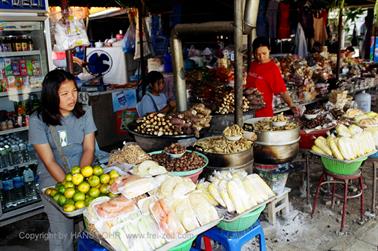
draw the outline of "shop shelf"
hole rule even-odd
[[[21,90],[13,90],[6,92],[0,92],[0,97],[3,97],[15,95],[22,95],[32,93],[40,92],[43,89],[41,88],[25,88]]]
[[[30,128],[26,127],[17,127],[19,128],[10,129],[2,131],[0,131],[0,135],[5,135],[9,134],[14,133],[25,131],[26,131]]]
[[[40,55],[40,51],[38,50],[34,50],[32,51],[27,51],[11,52],[2,52],[0,53],[0,57],[12,57],[29,56]]]

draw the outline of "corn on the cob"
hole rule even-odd
[[[338,159],[340,160],[344,160],[343,156],[338,148],[337,143],[334,141],[338,140],[332,136],[328,136],[327,140],[328,144],[330,147],[332,151],[333,156]]]
[[[325,138],[322,136],[318,137],[315,141],[315,145],[321,149],[322,151],[328,155],[332,156],[332,152],[329,146],[328,146],[326,138]]]

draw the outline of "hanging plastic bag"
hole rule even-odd
[[[127,30],[122,42],[122,44],[123,52],[128,53],[134,53],[135,49],[135,25],[132,23],[131,23]]]
[[[56,46],[59,51],[62,51],[72,49],[78,46],[89,46],[89,42],[85,27],[83,21],[80,19],[78,19],[71,15],[69,15],[66,19],[62,18],[56,23],[55,30],[55,34]]]

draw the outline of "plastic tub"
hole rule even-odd
[[[331,159],[325,157],[321,157],[322,162],[325,168],[326,169],[331,172],[335,174],[346,175],[350,175],[355,173],[361,166],[363,162],[363,161],[367,159],[367,157],[359,159],[359,160],[354,162],[348,163],[342,162],[337,160]]]
[[[195,240],[196,236],[192,238],[173,248],[169,249],[169,251],[189,251],[191,249],[193,241]]]
[[[300,130],[300,138],[299,145],[300,149],[311,149],[314,144],[315,139],[320,136],[326,136],[328,131],[334,127],[330,127],[332,128],[326,128],[318,130],[311,131],[307,133],[306,132],[305,130]]]
[[[228,222],[223,220],[216,226],[222,229],[227,231],[231,231],[235,232],[242,231],[249,228],[250,227],[256,222],[259,217],[261,213],[265,208],[265,204],[260,207],[241,217],[234,221],[230,222]]]
[[[255,171],[270,187],[277,195],[279,195],[284,191],[286,184],[289,172],[289,165],[287,162],[286,164],[270,165],[255,165]]]

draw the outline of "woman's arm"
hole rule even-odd
[[[83,143],[83,153],[80,162],[80,167],[89,166],[87,165],[92,165],[94,159],[95,143],[95,136],[94,132],[86,135],[85,135]]]
[[[280,94],[283,99],[287,104],[289,106],[291,110],[294,114],[294,116],[300,116],[300,112],[298,107],[294,104],[288,92],[286,91],[287,92],[280,93]]]
[[[37,154],[52,177],[58,182],[63,182],[65,177],[65,173],[62,167],[57,163],[55,159],[51,148],[49,144],[34,144],[33,146]]]

